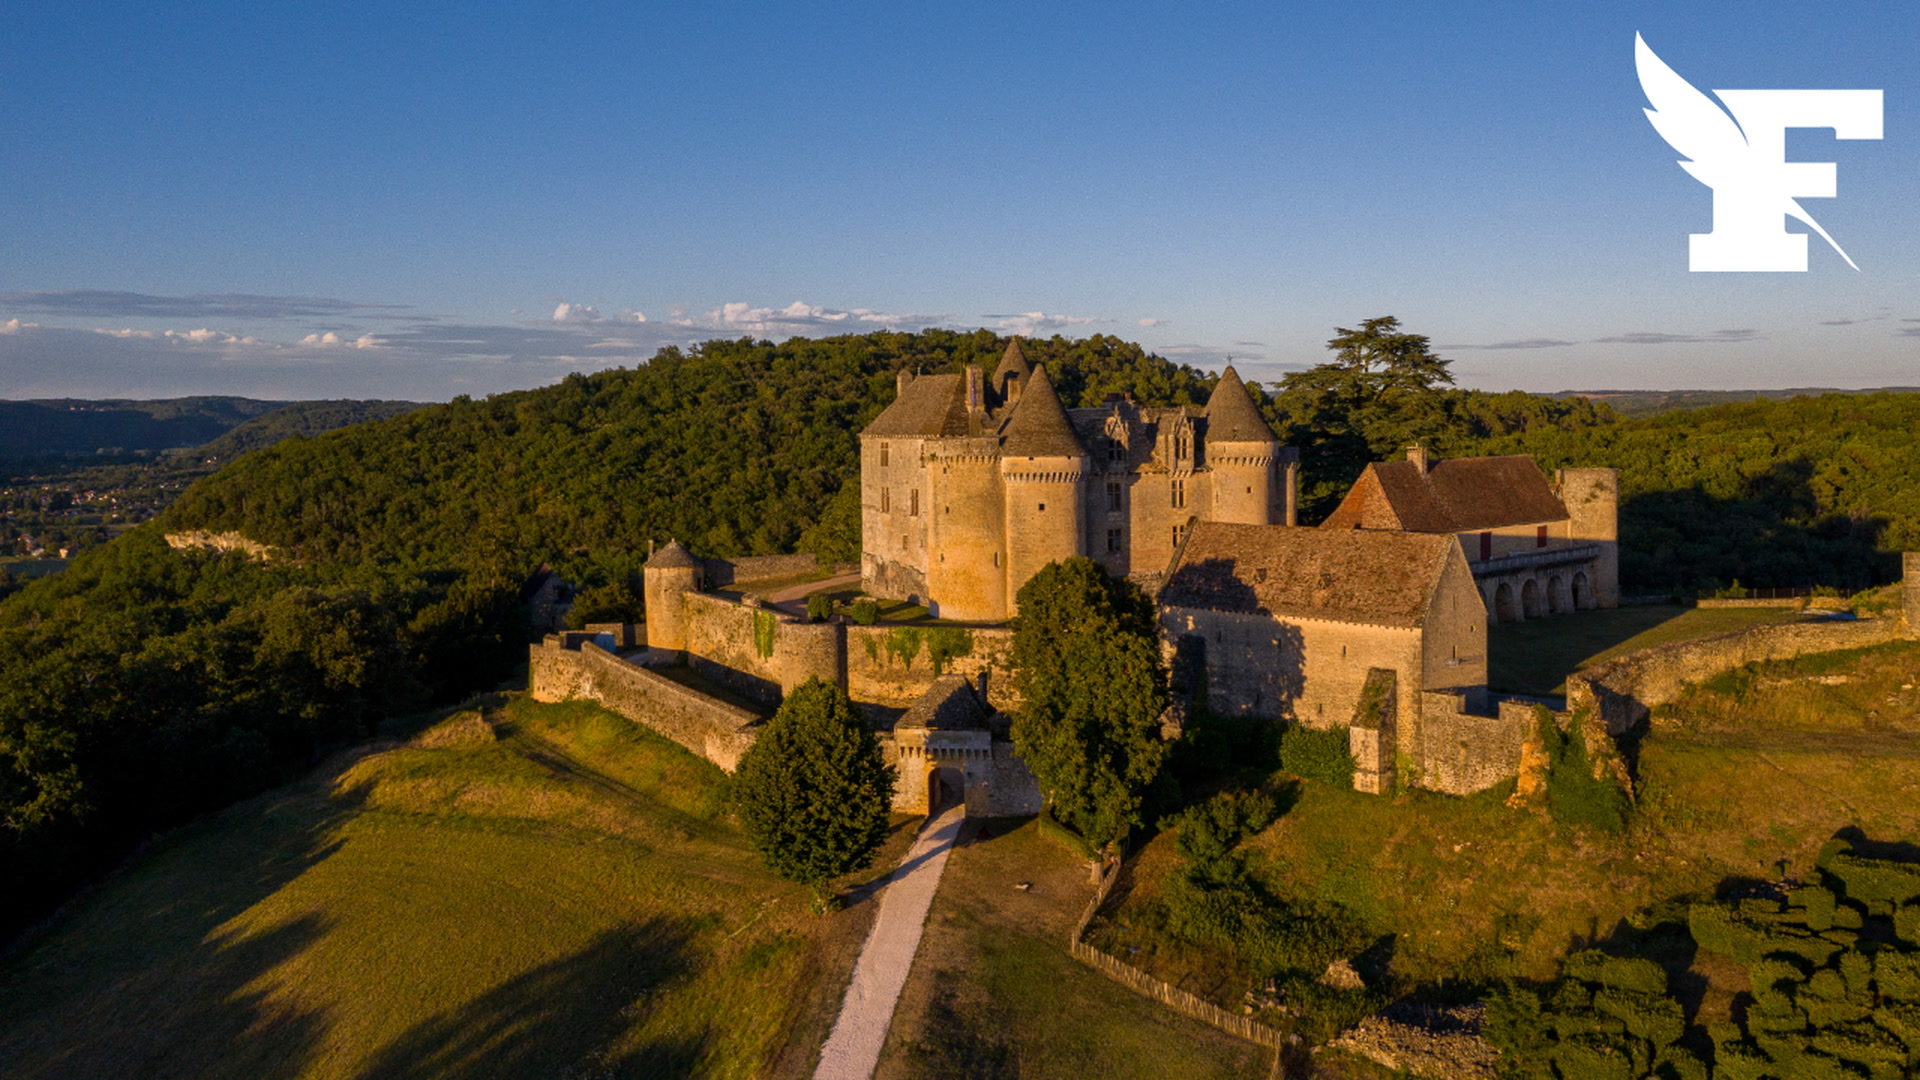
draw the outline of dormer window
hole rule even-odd
[[[1110,441],[1107,450],[1107,456],[1110,463],[1123,463],[1126,458],[1126,448],[1117,441]]]

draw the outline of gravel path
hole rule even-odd
[[[814,1080],[867,1080],[872,1076],[922,935],[924,923],[950,851],[964,821],[964,806],[955,806],[925,825],[879,896],[879,911],[857,962],[838,1020],[823,1048]]]
[[[795,615],[805,615],[805,598],[815,592],[835,590],[860,583],[863,576],[858,571],[821,580],[804,582],[777,590],[765,597],[765,601]]]

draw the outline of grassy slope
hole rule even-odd
[[[1789,608],[1731,608],[1701,609],[1664,605],[1650,605],[1591,611],[1489,627],[1489,684],[1494,690],[1537,695],[1564,694],[1566,675],[1631,651],[1735,631],[1756,625],[1797,620],[1803,616]]]
[[[388,748],[177,831],[61,916],[0,978],[0,1055],[11,1077],[142,1075],[286,1077],[559,1075],[706,1076],[804,1075],[809,1064],[780,1054],[789,1042],[809,1054],[825,1033],[868,914],[808,917],[803,892],[769,877],[720,813],[718,770],[589,705],[538,706],[516,699],[494,717],[503,735],[497,742],[476,719],[428,734],[447,745]]]
[[[1391,971],[1403,986],[1511,975],[1549,977],[1564,953],[1672,917],[1675,899],[1716,892],[1745,880],[1804,875],[1823,841],[1852,826],[1874,841],[1920,843],[1920,670],[1920,643],[1898,644],[1759,667],[1699,689],[1667,713],[1640,749],[1641,808],[1625,835],[1609,836],[1557,827],[1541,813],[1506,809],[1504,788],[1463,799],[1419,793],[1384,799],[1307,783],[1292,811],[1250,843],[1268,858],[1270,880],[1283,895],[1336,901],[1354,909],[1391,940]],[[1234,978],[1231,960],[1146,932],[1160,877],[1175,864],[1170,835],[1148,843],[1133,867],[1135,889],[1099,932],[1107,948],[1141,947],[1137,958],[1168,977],[1232,1004],[1247,984]],[[1691,1001],[1708,1020],[1728,1006],[1724,973],[1702,968]]]
[[[978,841],[976,821],[951,856],[876,1076],[880,1080],[1018,1076],[1024,1080],[1100,1078],[1152,1080],[1265,1075],[1271,1054],[1130,992],[1071,958],[1064,948],[1074,919],[1092,894],[1084,861],[1041,835],[1035,820],[987,822],[992,838]]]

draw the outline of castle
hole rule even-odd
[[[1513,776],[1534,723],[1531,706],[1487,694],[1487,624],[1618,603],[1614,472],[1606,469],[1563,469],[1552,483],[1524,456],[1432,461],[1416,446],[1405,461],[1371,464],[1327,523],[1312,529],[1295,525],[1299,456],[1269,428],[1233,367],[1227,367],[1205,407],[1144,408],[1117,394],[1096,408],[1065,408],[1043,366],[1029,365],[1017,340],[989,377],[976,364],[960,374],[897,375],[897,398],[861,432],[862,586],[871,595],[923,604],[942,625],[814,623],[752,600],[710,592],[712,564],[669,542],[645,565],[645,635],[551,637],[534,651],[536,696],[597,698],[729,768],[753,738],[755,715],[701,688],[703,684],[769,706],[809,677],[834,681],[865,707],[902,779],[895,808],[922,813],[951,795],[977,814],[1034,813],[1040,792],[1008,741],[1010,629],[1020,587],[1046,564],[1084,555],[1153,592],[1176,691],[1214,713],[1347,730],[1361,790],[1385,792],[1406,784],[1465,794]],[[793,573],[792,556],[727,563],[727,578],[746,581],[762,561],[769,579]]]
[[[898,375],[897,399],[860,433],[864,589],[874,596],[922,603],[937,617],[973,622],[1001,622],[1015,614],[1018,588],[1048,563],[1086,555],[1112,573],[1156,584],[1196,521],[1257,525],[1294,524],[1298,452],[1282,446],[1229,365],[1205,407],[1140,408],[1118,394],[1098,408],[1065,409],[1043,366],[1029,366],[1016,339],[989,379],[976,364],[960,375]]]

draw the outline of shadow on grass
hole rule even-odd
[[[498,1077],[580,1075],[650,1077],[690,1077],[713,1041],[710,1032],[657,1040],[633,1048],[615,1048],[620,1033],[643,1017],[646,995],[679,979],[693,967],[691,928],[682,919],[658,918],[605,932],[576,953],[516,977],[461,1008],[423,1021],[384,1048],[362,1075],[362,1080],[411,1080],[429,1077],[464,1080]]]
[[[357,799],[315,800],[262,796],[175,832],[139,856],[27,938],[0,974],[0,1008],[9,1022],[0,1032],[0,1057],[8,1077],[203,1076],[293,1077],[306,1072],[328,1030],[324,1012],[298,1008],[286,1000],[272,974],[326,935],[331,921],[318,911],[264,928],[229,924],[340,850],[333,827],[357,808]]]

